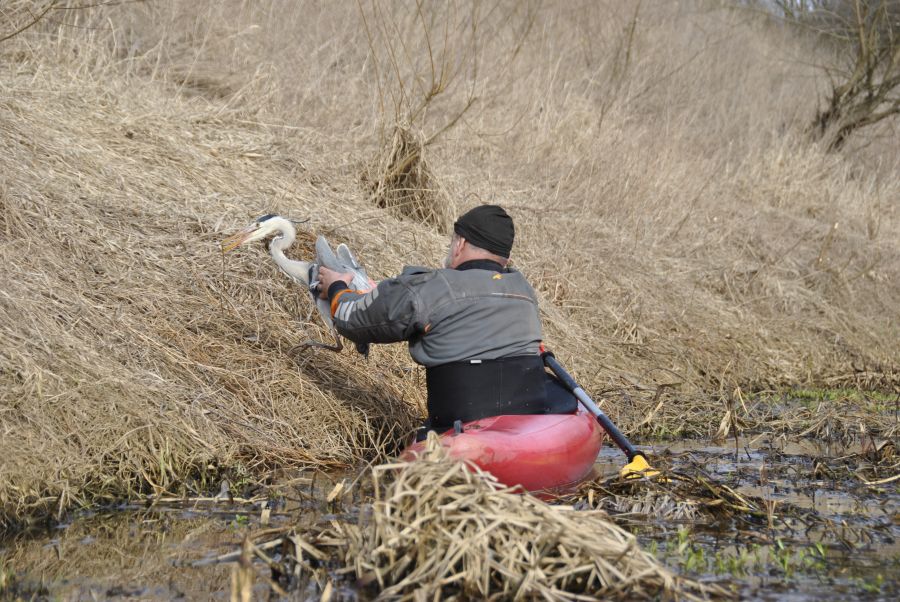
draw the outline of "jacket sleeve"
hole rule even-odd
[[[329,290],[333,321],[340,334],[357,344],[378,343],[391,343],[407,340],[421,330],[416,318],[416,296],[409,284],[398,279],[387,279],[379,283],[377,287],[367,293],[363,293],[345,288],[341,290]]]

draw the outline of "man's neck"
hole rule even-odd
[[[462,271],[472,269],[479,269],[500,272],[504,272],[505,268],[499,263],[489,259],[474,259],[463,262],[454,269]]]

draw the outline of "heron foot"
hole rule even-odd
[[[309,348],[321,348],[338,353],[342,351],[343,347],[343,343],[339,335],[335,332],[335,340],[334,345],[319,341],[309,340],[300,345],[293,347],[289,352],[290,355],[303,351]]]

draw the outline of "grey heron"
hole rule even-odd
[[[352,272],[353,278],[350,287],[357,290],[368,290],[375,284],[369,279],[364,268],[360,265],[345,244],[340,244],[334,253],[324,236],[318,236],[316,242],[316,257],[314,261],[301,261],[289,259],[285,254],[285,250],[292,246],[296,239],[296,231],[292,221],[276,214],[268,214],[259,218],[245,228],[223,240],[221,244],[222,252],[226,253],[246,244],[272,237],[268,247],[271,256],[279,268],[288,276],[309,291],[322,320],[333,332],[336,344],[332,345],[317,341],[308,341],[300,347],[316,346],[339,352],[343,347],[341,340],[334,326],[329,301],[320,298],[318,292],[318,269],[320,265],[340,272]]]

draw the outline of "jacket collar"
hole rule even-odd
[[[479,269],[500,272],[506,272],[507,270],[497,262],[485,259],[473,259],[475,260],[470,260],[461,264],[454,269],[462,271],[473,269]]]

